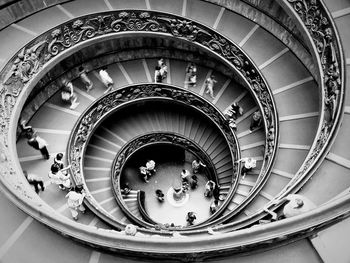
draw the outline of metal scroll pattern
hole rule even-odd
[[[77,123],[71,135],[69,153],[69,161],[72,166],[72,170],[75,182],[79,185],[83,183],[82,173],[80,164],[85,144],[89,138],[97,122],[123,104],[139,99],[152,98],[170,99],[190,106],[199,110],[211,119],[221,130],[225,137],[232,154],[235,158],[238,150],[237,141],[234,135],[228,125],[225,119],[211,104],[190,92],[173,86],[158,84],[141,84],[137,85],[129,86],[112,92],[94,102],[87,112],[80,119]],[[233,181],[237,181],[236,179],[237,173],[233,177]]]
[[[16,55],[1,74],[2,80],[0,98],[2,102],[0,108],[1,133],[7,135],[10,116],[17,98],[25,85],[30,82],[45,64],[58,55],[79,43],[102,35],[136,31],[161,33],[180,38],[202,45],[228,61],[237,69],[250,85],[253,93],[262,108],[266,131],[267,136],[264,163],[262,169],[262,175],[268,172],[274,158],[277,140],[277,116],[271,93],[255,66],[245,54],[234,44],[217,33],[202,25],[173,15],[155,12],[135,11],[115,11],[85,16],[68,22],[36,38]]]
[[[340,56],[340,45],[331,21],[323,7],[321,5],[320,1],[312,0],[288,0],[303,22],[311,36],[315,45],[321,64],[323,75],[323,85],[325,97],[322,97],[325,110],[321,128],[317,141],[303,167],[292,181],[295,181],[307,172],[310,167],[317,161],[319,157],[326,147],[332,133],[332,129],[336,127],[336,121],[341,113],[342,107],[342,95],[344,92],[344,87],[341,72],[342,60]]]

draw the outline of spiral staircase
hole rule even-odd
[[[346,0],[309,1],[297,0],[255,1],[167,0],[65,0],[49,2],[29,1],[1,1],[1,42],[3,46],[0,52],[1,74],[1,171],[0,262],[111,262],[117,260],[128,262],[144,261],[202,261],[223,262],[235,260],[246,262],[349,262],[350,255],[347,249],[349,222],[350,157],[348,147],[349,99],[346,95],[350,15],[350,3]],[[170,227],[157,222],[147,211],[151,192],[146,191],[146,209],[142,205],[139,189],[134,189],[127,195],[121,193],[123,173],[117,173],[119,153],[132,152],[129,148],[143,137],[155,134],[163,140],[170,137],[173,143],[179,141],[196,149],[212,168],[212,177],[220,186],[220,210],[192,226]],[[88,192],[84,202],[88,209],[76,222],[71,218],[64,192],[50,182],[47,175],[55,155],[60,152],[66,153],[66,163],[72,164],[71,172],[74,183],[83,187]],[[263,207],[277,211],[282,208],[273,203],[291,193],[299,193],[313,201],[318,208],[299,216],[272,222]],[[48,142],[51,160],[43,160],[39,152],[28,146],[18,127],[19,119],[24,119]],[[61,101],[59,87],[63,77],[73,82],[80,104],[74,111]],[[237,131],[232,131],[225,120],[224,113],[233,102],[238,102],[245,112],[237,120]],[[24,178],[22,169],[45,178],[45,190],[37,195]],[[168,68],[168,77],[160,84],[153,83],[153,71],[159,57],[165,58]],[[97,72],[102,66],[106,66],[115,83],[114,90],[107,94]],[[239,164],[234,162],[241,157],[254,157],[258,166],[242,178]],[[189,87],[186,82],[185,69],[190,60],[198,65],[197,86]],[[264,125],[259,129],[249,132],[251,114],[259,109],[264,117]],[[88,93],[78,76],[78,69],[83,63],[94,86]],[[206,94],[204,80],[214,74],[217,80],[213,99]],[[134,236],[126,235],[124,229],[132,223],[138,233]],[[208,203],[197,202],[198,210],[208,209]]]

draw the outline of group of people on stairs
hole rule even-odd
[[[81,193],[75,189],[72,185],[68,171],[71,166],[63,167],[62,164],[57,165],[62,157],[57,155],[49,173],[49,177],[52,183],[56,184],[63,190],[73,191],[78,194],[68,194],[67,197],[69,200]],[[20,125],[22,132],[28,140],[28,144],[35,149],[40,151],[43,157],[48,160],[51,157],[47,148],[48,144],[45,140],[38,135],[31,126],[26,125],[26,121],[22,121]],[[61,95],[62,101],[70,104],[70,109],[76,109],[79,104],[73,83],[67,79],[63,79],[62,84]],[[196,175],[201,168],[206,167],[203,163],[195,159],[192,164],[193,174],[189,176],[189,172],[186,170],[182,171],[181,176],[183,181],[187,181],[192,189],[196,188],[198,183],[198,179]],[[243,108],[235,101],[225,113],[230,127],[235,130],[237,128],[236,123],[236,119],[243,114]],[[189,62],[186,68],[186,82],[189,87],[196,87],[197,81],[197,67],[194,62]],[[114,88],[114,82],[107,70],[106,65],[98,70],[99,78],[106,88],[105,93],[107,93]],[[156,82],[161,82],[168,76],[168,67],[164,59],[160,58],[157,63],[154,80]],[[43,179],[24,170],[24,174],[30,184],[34,186],[36,194],[45,190]],[[148,182],[149,178],[156,173],[154,160],[150,160],[143,166],[139,168],[145,182]],[[78,70],[79,72],[79,77],[85,88],[87,93],[95,86],[87,75],[88,71],[81,65]],[[247,173],[257,166],[255,158],[243,158],[237,161],[243,163],[242,172],[243,180]],[[214,88],[217,81],[212,73],[204,82],[205,88],[205,92],[214,100]],[[250,131],[256,130],[262,126],[263,120],[261,112],[258,110],[251,115],[251,120]],[[214,181],[208,181],[206,185],[205,196],[210,197],[217,188]],[[212,214],[216,211],[219,204],[219,199],[215,197],[210,207]],[[160,189],[156,189],[156,195],[159,201],[164,201],[164,194]],[[74,210],[81,209],[82,201],[79,206],[75,207]],[[72,213],[73,218],[77,218],[73,211]],[[70,207],[75,202],[71,202]]]

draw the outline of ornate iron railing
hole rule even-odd
[[[322,1],[288,0],[282,0],[286,4],[297,19],[308,35],[315,56],[318,62],[320,77],[319,87],[322,99],[321,104],[321,112],[318,129],[314,141],[306,158],[303,164],[291,181],[288,184],[275,198],[282,198],[288,194],[298,191],[313,174],[326,156],[330,147],[341,124],[342,115],[344,106],[345,80],[345,66],[343,53],[340,39],[333,20],[330,14]],[[279,206],[275,206],[270,209],[275,209]]]
[[[0,97],[2,103],[0,109],[0,116],[2,124],[0,128],[3,144],[4,166],[4,178],[12,185],[11,189],[16,189],[19,182],[24,181],[21,174],[15,177],[9,172],[13,166],[12,160],[16,159],[15,154],[11,154],[7,146],[11,120],[12,126],[16,126],[19,113],[12,114],[16,101],[30,91],[43,74],[49,70],[52,65],[77,50],[90,43],[101,41],[105,38],[118,36],[118,34],[135,33],[163,35],[178,38],[200,46],[220,58],[234,69],[250,89],[262,111],[266,136],[265,156],[258,182],[262,185],[268,177],[275,157],[275,152],[278,139],[278,129],[277,114],[271,92],[258,69],[247,55],[235,44],[215,31],[199,23],[173,15],[158,12],[137,10],[127,10],[99,13],[81,17],[67,22],[37,37],[16,54],[4,68],[0,74],[2,81],[2,87]],[[18,105],[23,105],[24,101],[20,100]],[[269,133],[275,135],[269,137]],[[11,118],[11,114],[16,117]]]
[[[340,39],[333,20],[330,14],[322,1],[290,0],[278,0],[285,6],[290,9],[291,17],[295,19],[304,30],[310,41],[311,45],[310,49],[313,53],[319,67],[319,73],[320,77],[319,86],[321,101],[321,107],[319,119],[319,126],[313,143],[306,158],[299,170],[288,184],[284,187],[280,193],[275,196],[275,199],[280,199],[291,193],[297,192],[309,179],[320,165],[323,160],[326,156],[330,147],[341,124],[342,115],[344,106],[345,80],[345,66],[343,53]],[[218,228],[222,231],[231,231],[252,224],[266,215],[265,211],[261,210],[244,220],[230,223]],[[271,210],[277,209],[280,205],[274,205],[271,201],[268,205]]]
[[[104,14],[100,16],[91,16],[82,18],[83,24],[69,22],[61,27],[62,31],[51,31],[52,35],[44,34],[36,39],[18,53],[5,68],[1,73],[2,82],[0,97],[2,102],[0,106],[1,134],[0,148],[2,153],[1,158],[1,167],[2,181],[13,193],[17,193],[20,199],[32,200],[36,198],[23,187],[23,179],[17,166],[13,164],[15,155],[9,146],[13,143],[12,136],[8,134],[11,128],[16,126],[19,113],[13,114],[16,103],[24,97],[23,90],[29,91],[55,58],[72,48],[89,39],[119,32],[135,31],[152,32],[171,35],[201,45],[224,58],[237,69],[252,87],[254,96],[263,98],[269,93],[259,73],[250,68],[250,59],[246,61],[236,53],[235,47],[218,34],[212,34],[211,41],[205,41],[212,32],[204,27],[186,19],[173,18],[173,20],[168,17],[163,21],[161,20],[162,13],[155,13],[137,12],[135,17],[131,12],[127,12],[117,19],[121,26],[110,31],[109,24],[105,20]],[[297,8],[305,8],[308,12],[301,11],[307,15],[310,11],[316,15],[310,17],[316,20],[322,16],[321,30],[314,35],[320,37],[321,41],[314,40],[319,50],[319,60],[322,65],[323,85],[323,104],[324,114],[318,137],[306,162],[304,168],[293,181],[294,185],[301,181],[311,170],[315,168],[324,155],[339,123],[343,106],[344,78],[344,63],[341,50],[341,46],[333,23],[325,10],[322,3],[295,0],[289,2],[298,3]],[[275,238],[278,239],[278,234],[288,226],[289,231],[284,238],[288,238],[299,233],[292,229],[294,225],[302,225],[303,229],[300,233],[306,232],[310,234],[317,228],[330,223],[348,213],[345,200],[338,204],[337,209],[342,209],[337,215],[325,217],[321,213],[328,213],[336,209],[330,205],[325,208],[320,208],[317,220],[307,214],[305,218],[311,222],[301,224],[299,220],[282,222],[277,226],[271,226],[276,232]],[[276,124],[276,113],[264,114],[266,118],[265,124],[267,131]],[[156,22],[161,21],[167,25],[166,31],[153,31],[152,20],[156,16]],[[268,100],[258,101],[259,105],[263,105],[268,111],[273,102]],[[275,136],[269,149],[274,149],[277,141],[277,136]],[[78,228],[67,226],[71,228],[83,234]],[[268,161],[272,160],[274,156],[268,155]],[[220,243],[216,245],[223,248],[224,244]],[[272,234],[265,240],[272,240]],[[324,21],[331,23],[328,28]],[[310,30],[314,29],[313,23],[311,23]],[[233,238],[234,234],[225,237]],[[262,245],[265,241],[257,241]],[[331,38],[334,33],[336,39]],[[134,26],[129,28],[131,22]],[[143,27],[145,20],[147,25]],[[241,247],[240,251],[245,249]]]
[[[320,125],[309,153],[302,166],[295,176],[285,188],[283,192],[290,192],[294,185],[300,188],[299,182],[306,180],[312,175],[312,171],[316,169],[327,153],[328,150],[341,123],[342,114],[344,105],[345,79],[345,69],[341,43],[333,20],[322,1],[310,0],[312,1],[300,0],[283,0],[289,4],[289,7],[295,10],[295,17],[299,18],[308,34],[311,39],[313,50],[318,62],[320,74],[320,92],[322,96],[321,107]]]
[[[124,87],[109,93],[93,102],[86,111],[82,115],[76,123],[71,133],[68,145],[68,161],[72,166],[72,177],[76,185],[84,185],[84,188],[88,189],[85,183],[83,172],[83,156],[89,140],[96,128],[110,115],[120,109],[143,100],[166,100],[170,102],[180,103],[184,105],[200,112],[214,124],[219,128],[218,130],[224,137],[230,150],[234,169],[232,170],[237,171],[237,164],[233,163],[235,159],[240,158],[240,154],[238,142],[236,136],[229,127],[226,119],[221,112],[208,102],[199,96],[192,92],[172,85],[158,84],[136,84]],[[85,199],[90,206],[95,206],[95,210],[105,219],[111,224],[120,227],[119,222],[115,224],[109,220],[114,220],[97,202],[87,190]],[[234,193],[238,182],[238,174],[234,173],[231,180],[232,184],[229,196],[218,210],[217,214],[222,212],[228,204]]]

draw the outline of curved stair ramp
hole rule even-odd
[[[346,106],[342,120],[343,124],[338,133],[333,145],[311,180],[295,184],[294,174],[299,173],[308,152],[312,149],[319,118],[322,113],[318,102],[319,92],[315,89],[317,80],[313,80],[314,71],[308,72],[292,52],[276,42],[258,25],[230,10],[204,1],[175,1],[170,4],[151,0],[140,3],[133,2],[95,1],[83,6],[80,1],[62,2],[60,6],[54,6],[38,12],[10,27],[1,31],[0,33],[12,37],[2,39],[16,39],[0,56],[2,64],[6,61],[23,45],[37,35],[68,19],[91,12],[107,10],[111,8],[138,8],[168,11],[195,19],[226,34],[246,51],[259,67],[273,91],[280,119],[280,143],[276,162],[269,180],[256,199],[241,213],[234,220],[245,218],[274,198],[286,185],[296,190],[302,186],[301,193],[320,205],[336,196],[348,186],[348,152],[346,147],[347,137],[347,116],[349,111]],[[89,94],[81,95],[82,101],[76,110],[70,111],[53,101],[43,106],[29,123],[38,130],[40,136],[47,138],[52,135],[54,139],[48,139],[52,155],[58,152],[65,152],[65,147],[69,133],[78,117],[85,107],[100,95],[95,89]],[[50,163],[42,161],[38,153],[27,146],[25,141],[19,140],[17,145],[22,168],[46,176]],[[326,3],[338,27],[341,37],[345,43],[348,39],[348,5],[340,1],[332,1],[332,3]],[[57,212],[69,216],[62,193],[47,182],[47,189],[38,195]],[[256,133],[246,134],[249,123],[247,116],[245,129],[238,125],[238,136],[241,145],[251,152],[246,156],[254,156],[252,150],[263,146],[257,144],[262,138]],[[237,99],[241,95],[225,96],[237,88],[228,88],[230,84],[221,86],[214,104],[224,111],[229,104],[227,98]],[[140,80],[131,76],[134,71],[128,71],[126,66],[117,66],[121,77],[120,86],[128,83],[149,80],[147,73]],[[316,211],[314,216],[305,216],[305,222],[320,222],[323,217],[326,221],[326,213],[336,209],[333,201],[334,207],[330,204]],[[91,254],[81,247],[71,243],[76,248],[74,253],[88,257],[97,258],[102,262],[106,259],[104,253]],[[51,236],[45,229],[28,219],[22,223],[22,228],[40,230],[40,236]],[[89,214],[79,219],[79,223],[88,224],[84,219],[90,217],[90,224],[99,226],[106,229],[110,228]],[[255,178],[253,173],[240,183],[242,193],[247,192],[254,187],[249,177]],[[86,152],[89,156],[94,150],[99,151],[100,158],[108,159],[108,152],[89,145]],[[181,82],[173,74],[176,62],[169,61],[171,75],[168,82]],[[21,256],[10,251],[4,259],[11,262]],[[286,225],[287,221],[282,221],[283,226],[291,231],[297,225],[290,221],[292,225]],[[345,196],[338,204],[340,214],[346,210],[341,204],[346,198]],[[309,248],[313,255],[315,248],[308,243],[298,242]],[[222,226],[221,231],[235,230],[234,223],[226,228]],[[49,22],[37,25],[37,17]],[[316,243],[317,238],[314,238],[313,244],[319,251],[323,251]],[[284,6],[289,5],[288,1],[278,1]],[[60,111],[60,118],[50,118]],[[343,81],[346,72],[341,71],[340,76]],[[301,251],[301,245],[291,248]],[[324,189],[323,195],[319,195],[319,189]],[[59,236],[54,236],[52,240],[60,240]],[[34,231],[22,234],[27,237]],[[276,224],[271,224],[268,230],[274,228]],[[276,228],[276,238],[281,229]],[[3,256],[9,250],[1,250]],[[330,181],[331,184],[324,185],[324,181]],[[224,22],[231,22],[229,28]],[[48,247],[49,253],[55,253]],[[345,44],[344,48],[347,55],[347,48]],[[95,77],[92,71],[91,80]],[[292,17],[298,15],[291,12]],[[343,58],[338,64],[344,63]],[[25,218],[21,213],[18,217]],[[206,10],[212,10],[209,15]],[[337,174],[336,180],[332,175]],[[70,242],[65,239],[63,243]],[[255,141],[250,141],[251,136]],[[248,108],[254,104],[248,104]],[[323,233],[328,234],[326,229]],[[226,100],[226,103],[219,103]]]

